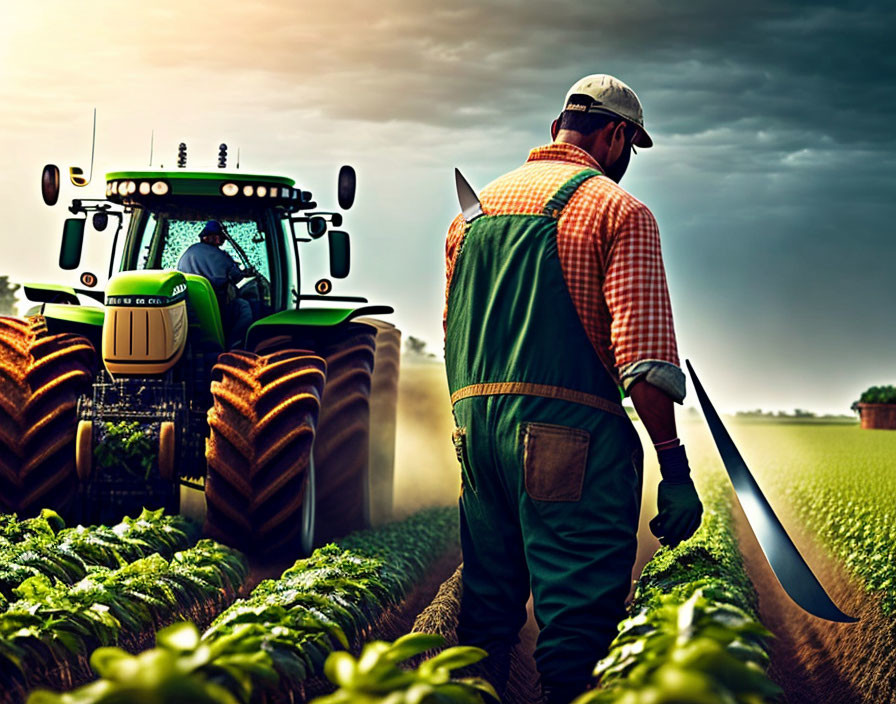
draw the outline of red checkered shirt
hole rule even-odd
[[[604,175],[587,180],[575,193],[559,218],[557,234],[558,253],[565,280],[581,322],[597,354],[616,383],[627,387],[642,376],[667,379],[656,383],[679,402],[684,395],[684,377],[681,371],[656,221],[647,207]],[[586,167],[602,169],[589,153],[571,144],[555,143],[532,150],[525,164],[488,185],[479,194],[485,214],[540,213],[548,200],[567,180]],[[451,224],[446,243],[447,277],[445,316],[455,260],[465,233],[465,221],[460,214]]]

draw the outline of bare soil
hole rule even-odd
[[[830,622],[813,616],[804,611],[787,596],[768,564],[740,506],[735,503],[733,511],[738,538],[747,570],[759,596],[760,620],[776,636],[771,644],[769,676],[784,690],[784,700],[789,704],[880,704],[896,701],[896,621],[883,615],[878,600],[867,593],[860,582],[849,577],[842,564],[831,556],[807,532],[798,530],[799,522],[790,517],[782,516],[797,547],[832,599],[845,613],[859,618],[859,623],[847,624]]]

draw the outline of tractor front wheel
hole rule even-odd
[[[34,516],[43,508],[51,508],[65,515],[73,505],[77,490],[74,443],[77,427],[77,404],[79,395],[91,386],[96,366],[96,352],[87,338],[68,333],[50,335],[40,319],[24,320],[0,316],[0,512],[15,512],[23,516]]]
[[[207,505],[206,534],[239,549],[259,555],[271,555],[305,548],[313,542],[314,516],[310,517],[312,534],[308,536],[309,506],[314,501],[311,456],[326,376],[326,364],[322,358],[303,350],[285,349],[266,355],[237,351],[222,353],[213,369],[211,390],[214,404],[208,415],[210,431],[206,451],[207,464],[206,495]]]

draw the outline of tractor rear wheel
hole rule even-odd
[[[358,322],[367,323],[377,328],[374,371],[371,385],[370,408],[370,456],[368,476],[368,499],[365,503],[366,510],[365,521],[368,525],[380,525],[389,521],[392,517],[399,372],[401,345],[401,333],[394,325],[377,319],[359,318]]]
[[[327,377],[314,449],[317,502],[317,544],[391,519],[393,483],[398,371],[400,352],[400,332],[391,324],[375,319],[358,319],[336,328],[305,328],[260,340],[255,348],[257,353],[267,353],[288,347],[312,349],[327,362]]]
[[[22,516],[34,516],[43,508],[52,508],[65,516],[74,505],[78,482],[75,467],[74,441],[77,427],[77,404],[79,395],[91,386],[96,366],[96,353],[91,343],[84,337],[70,333],[50,334],[40,318],[25,320],[0,316],[0,512],[17,512]]]
[[[322,358],[303,350],[286,349],[263,355],[238,350],[221,354],[213,369],[211,390],[214,404],[208,415],[210,431],[206,450],[207,466],[206,491],[207,511],[205,528],[208,535],[239,549],[261,555],[299,549],[301,543],[309,544],[307,520],[303,520],[302,507],[309,508],[306,494],[311,473],[311,457],[326,376],[326,364]]]
[[[351,323],[341,329],[328,331],[328,339],[315,344],[315,349],[327,362],[327,380],[322,401],[320,421],[314,449],[317,491],[317,545],[368,526],[370,423],[370,399],[377,330],[371,325]]]

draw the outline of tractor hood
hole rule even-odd
[[[169,305],[184,299],[186,294],[186,280],[181,272],[169,270],[146,270],[119,273],[109,281],[106,291],[106,305],[111,306],[131,305],[136,306],[152,306]]]

